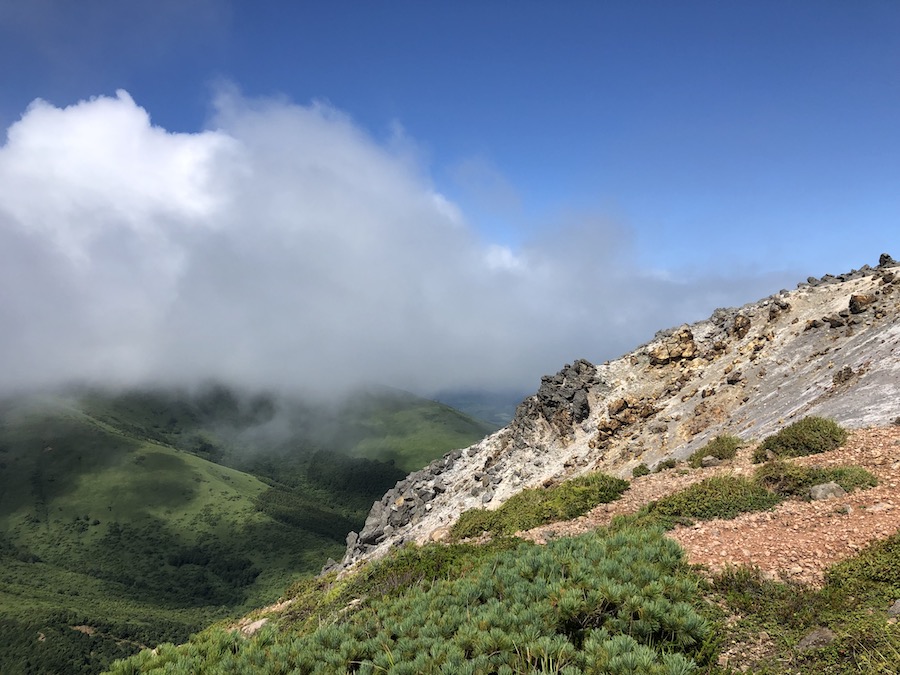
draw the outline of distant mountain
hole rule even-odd
[[[528,396],[530,392],[514,390],[454,390],[438,392],[431,397],[436,400],[446,404],[474,418],[486,421],[499,427],[505,426],[511,422],[514,417],[517,406]]]
[[[274,599],[298,576],[317,572],[329,557],[341,557],[347,531],[359,528],[370,505],[407,472],[456,447],[469,444],[492,429],[446,406],[392,390],[366,390],[329,405],[265,394],[246,395],[212,384],[193,393],[162,389],[114,393],[86,388],[0,402],[0,672],[99,672],[113,659],[164,640],[182,641],[201,626]]]

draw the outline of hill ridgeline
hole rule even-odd
[[[810,278],[791,291],[786,290],[741,308],[717,309],[708,320],[659,332],[653,340],[618,359],[597,365],[582,359],[543,379],[539,390],[520,405],[512,423],[468,448],[454,451],[406,477],[374,504],[360,533],[350,532],[342,568],[380,557],[401,543],[442,540],[461,512],[478,507],[495,508],[523,488],[546,486],[596,469],[625,477],[641,462],[651,467],[668,458],[684,459],[716,435],[728,433],[747,440],[761,438],[802,417],[816,415],[832,418],[848,428],[888,424],[900,415],[900,263],[883,253],[876,268],[865,266],[844,275]]]

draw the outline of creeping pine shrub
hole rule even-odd
[[[694,608],[700,602],[697,581],[691,574],[676,543],[662,536],[660,529],[625,529],[612,533],[593,533],[577,538],[556,540],[545,546],[525,546],[493,556],[461,578],[414,586],[398,597],[379,598],[305,634],[266,628],[250,638],[231,637],[220,629],[206,631],[182,647],[167,646],[156,653],[146,650],[132,660],[114,663],[111,673],[238,673],[249,672],[326,674],[351,672],[369,675],[386,672],[398,674],[526,673],[545,672],[609,675],[674,675],[696,671],[698,663],[713,657],[705,651],[710,639],[710,627]]]
[[[521,545],[523,541],[513,538],[496,538],[489,542],[479,545],[457,543],[449,544],[429,544],[417,546],[410,543],[392,551],[391,555],[370,563],[354,574],[337,579],[335,574],[298,580],[287,589],[281,600],[290,600],[289,606],[282,615],[280,625],[296,632],[306,632],[318,625],[332,622],[344,614],[349,605],[358,603],[359,599],[375,597],[382,598],[395,597],[418,585],[429,585],[438,580],[450,580],[468,574],[485,560]]]
[[[688,462],[692,467],[697,468],[701,466],[702,459],[707,456],[712,456],[722,460],[727,460],[735,457],[738,449],[742,446],[743,442],[741,439],[735,436],[724,434],[714,438],[701,448],[696,451],[689,457]]]
[[[651,472],[649,468],[646,463],[642,463],[632,468],[632,476],[635,478],[650,474]]]
[[[638,514],[641,518],[648,517],[668,527],[697,520],[724,519],[731,519],[744,512],[767,510],[778,504],[782,498],[770,492],[760,484],[744,478],[733,476],[715,476],[690,486],[679,492],[667,496],[644,507]]]
[[[776,494],[784,497],[795,496],[808,496],[808,491],[813,485],[830,482],[835,482],[848,492],[858,489],[863,489],[877,485],[877,480],[875,476],[861,467],[847,466],[823,468],[799,466],[782,460],[773,460],[758,467],[754,473],[754,480],[758,483]]]
[[[847,439],[847,431],[842,427],[832,420],[814,416],[809,416],[798,421],[763,440],[754,452],[753,459],[754,463],[760,463],[767,460],[769,451],[777,457],[795,457],[826,452],[839,448]]]
[[[598,504],[611,502],[619,497],[630,485],[627,481],[598,472],[578,477],[548,489],[527,489],[517,493],[496,510],[474,509],[464,512],[451,529],[451,534],[455,539],[477,536],[485,532],[495,535],[511,535],[518,531],[532,528],[542,524],[574,518],[585,513]]]

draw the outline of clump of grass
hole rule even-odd
[[[646,463],[642,463],[633,468],[632,472],[632,476],[635,478],[647,475],[649,475],[651,472],[649,468]]]
[[[707,456],[713,456],[720,460],[727,460],[735,457],[738,449],[743,445],[743,441],[739,438],[732,435],[724,434],[715,437],[701,448],[696,451],[689,457],[688,462],[692,467],[697,468],[701,466],[702,459]]]
[[[754,480],[772,492],[783,497],[796,496],[808,496],[808,489],[814,485],[830,482],[835,482],[848,492],[858,489],[863,489],[877,485],[877,478],[865,469],[855,466],[848,466],[824,468],[799,466],[782,460],[774,460],[761,465],[754,473]]]
[[[619,497],[630,485],[627,481],[598,472],[578,477],[548,489],[526,489],[516,494],[496,510],[474,509],[464,512],[451,529],[451,536],[458,539],[476,536],[486,532],[496,535],[511,535],[518,531],[532,528],[542,524],[574,518],[585,513],[598,504],[610,502]]]
[[[638,516],[648,516],[669,527],[679,524],[688,524],[696,520],[731,519],[742,513],[770,509],[783,500],[755,481],[735,476],[715,476],[690,486],[682,491],[667,496],[644,507]]]
[[[777,457],[795,457],[826,452],[839,448],[847,439],[847,431],[842,427],[832,420],[815,416],[808,416],[786,427],[779,432],[764,439],[754,452],[753,459],[754,463],[760,463],[766,460],[770,452]]]

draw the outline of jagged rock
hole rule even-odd
[[[846,325],[844,319],[837,315],[832,315],[821,318],[824,322],[828,323],[831,328],[837,328]]]
[[[850,296],[849,307],[849,311],[854,314],[859,314],[867,310],[876,301],[876,297],[872,294],[855,294]]]
[[[336,561],[332,558],[329,557],[326,561],[321,570],[319,575],[325,575],[332,571],[340,569],[341,565]]]
[[[856,375],[850,366],[845,366],[833,375],[832,381],[833,385],[837,386],[848,382]]]
[[[894,617],[900,616],[900,599],[897,599],[890,608],[888,608],[887,612],[889,616]]]
[[[878,266],[883,268],[884,267],[891,267],[896,266],[900,263],[893,259],[892,256],[886,253],[882,253],[879,258],[879,262]]]
[[[726,380],[727,384],[731,385],[735,385],[739,383],[744,380],[744,378],[741,371],[732,371],[728,376]]]
[[[795,649],[800,652],[807,651],[825,646],[833,642],[836,638],[835,634],[829,629],[825,627],[821,627],[812,631],[799,641]]]
[[[742,314],[738,314],[734,319],[734,321],[729,331],[729,334],[738,339],[743,339],[749,331],[751,326],[751,322],[750,318]]]
[[[777,319],[781,314],[789,311],[791,307],[789,303],[779,298],[773,298],[769,310],[768,321],[771,322]]]
[[[716,308],[713,312],[709,320],[715,325],[720,327],[725,325],[729,319],[734,316],[735,310],[731,308]]]
[[[705,468],[717,466],[721,465],[721,460],[717,457],[710,455],[706,455],[701,460],[701,467]]]
[[[651,365],[662,365],[696,357],[699,352],[690,328],[683,327],[670,336],[666,338],[659,344],[648,349]]]
[[[826,483],[815,485],[810,488],[810,498],[813,500],[823,500],[835,497],[845,496],[847,493],[841,486],[834,482]]]
[[[607,406],[607,411],[610,416],[613,417],[628,407],[628,403],[624,397],[619,398],[614,400]]]
[[[544,419],[553,425],[562,436],[569,436],[572,432],[572,426],[585,420],[591,414],[587,394],[588,390],[596,383],[596,366],[581,358],[571,365],[566,365],[557,375],[544,377],[535,397],[537,407]],[[527,419],[531,414],[531,407],[527,400],[516,410],[516,419],[522,424],[527,424]]]

